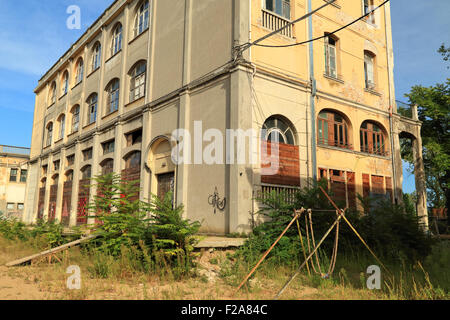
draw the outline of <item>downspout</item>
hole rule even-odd
[[[397,183],[397,171],[395,159],[394,136],[393,119],[394,107],[395,99],[392,98],[392,94],[395,94],[392,89],[391,68],[390,50],[394,49],[390,46],[391,42],[389,39],[388,31],[387,26],[388,28],[387,17],[387,6],[384,7],[385,23],[386,49],[387,57],[388,74],[389,96],[390,105],[389,110],[389,118],[390,132],[391,148],[393,175],[393,191],[395,204],[398,204]]]
[[[317,153],[316,130],[315,102],[316,92],[316,81],[314,75],[314,50],[313,52],[314,43],[310,41],[309,46],[309,63],[311,87],[311,94],[310,98],[311,110],[311,117],[312,149],[312,173],[313,181],[317,181]],[[308,40],[312,40],[313,36],[312,14],[308,19],[309,28],[308,33]],[[312,12],[312,0],[308,0],[308,13]]]

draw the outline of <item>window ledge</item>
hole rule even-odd
[[[81,129],[85,130],[89,128],[90,127],[91,127],[96,124],[96,120],[95,122],[90,123],[86,125]]]
[[[343,84],[345,83],[344,80],[342,80],[340,76],[336,77],[334,77],[330,75],[329,75],[326,73],[324,73],[324,77],[330,80],[332,80],[338,82],[338,83]]]
[[[72,88],[72,90],[79,86],[83,81],[79,81],[79,82],[75,84]]]
[[[119,51],[114,54],[105,61],[105,63],[109,62],[111,60],[122,52],[122,49],[119,50]]]
[[[341,6],[335,2],[333,3],[331,3],[331,5],[339,9],[341,9]],[[329,2],[325,0],[324,0],[324,2]]]
[[[114,114],[118,113],[118,110],[115,110],[115,111],[108,113],[101,118],[103,121],[106,117],[107,118]]]
[[[96,73],[96,71],[100,69],[100,66],[90,72],[87,76],[86,78],[89,78],[92,74]]]
[[[351,149],[347,149],[341,148],[325,145],[317,144],[317,146],[321,148],[328,149],[345,152],[350,153],[351,153],[358,156],[359,155],[365,157],[374,157],[385,160],[391,160],[390,155],[383,156],[381,155],[374,154],[358,151]]]
[[[124,106],[127,107],[143,99],[145,99],[145,95],[141,97],[129,102],[129,103]]]
[[[372,89],[367,88],[363,89],[366,90],[364,91],[380,97],[382,96],[382,94]]]
[[[146,29],[139,34],[134,36],[132,40],[129,41],[129,45],[130,44],[134,42],[139,38],[148,32],[149,28],[147,27]]]

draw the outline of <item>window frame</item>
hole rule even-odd
[[[69,73],[66,69],[63,74],[61,93],[61,97],[65,96],[68,92],[69,88]]]
[[[339,113],[332,110],[325,109],[320,112],[317,117],[317,141],[318,145],[325,146],[330,146],[339,148],[344,149],[352,150],[352,146],[349,142],[350,132],[350,127],[349,123],[346,118]],[[343,121],[337,121],[336,116],[340,117]],[[326,117],[323,115],[326,114]]]
[[[376,57],[372,52],[365,50],[364,53],[364,66],[365,84],[365,88],[369,90],[375,90],[376,88],[376,61]]]
[[[264,0],[263,5],[264,9],[273,13],[285,19],[290,21],[292,12],[291,7],[291,1],[289,0]],[[271,3],[270,7],[269,8],[268,4]],[[280,6],[277,6],[279,2]]]
[[[387,145],[388,138],[383,128],[379,125],[373,122],[369,121],[364,121],[360,128],[360,151],[364,153],[377,155],[382,156],[389,156]],[[367,126],[366,128],[362,127],[366,124]],[[376,128],[377,130],[373,129]]]
[[[79,58],[77,61],[76,67],[75,80],[75,85],[77,85],[83,81],[84,77],[84,62],[82,58]]]
[[[18,182],[17,180],[19,169],[15,168],[11,168],[10,171],[10,175],[9,182]],[[15,172],[15,174],[12,173]]]
[[[327,33],[324,39],[325,61],[325,74],[330,77],[337,79],[338,79],[338,43],[339,39]],[[331,38],[333,40],[334,44],[329,43]],[[334,62],[334,70],[332,67],[332,62]],[[332,58],[332,54],[334,55],[333,60]],[[334,71],[334,75],[333,73],[332,71]]]
[[[111,57],[117,54],[122,50],[123,34],[123,28],[121,23],[117,23],[113,30],[111,46]]]
[[[118,78],[114,78],[116,79],[111,80],[107,87],[106,91],[107,93],[107,115],[115,112],[118,111],[120,102],[120,81]],[[117,85],[117,87],[114,86]]]
[[[53,122],[51,122],[47,125],[46,130],[47,135],[46,138],[46,146],[44,147],[48,147],[52,145],[53,141]]]
[[[72,133],[78,132],[79,131],[80,115],[80,107],[79,105],[75,105],[72,110]]]
[[[21,169],[20,176],[20,181],[21,183],[25,183],[27,182],[27,178],[28,170],[26,169]]]
[[[148,0],[140,3],[136,13],[134,28],[134,37],[136,37],[148,30],[150,25],[150,3]]]
[[[93,49],[91,65],[92,72],[100,68],[101,64],[102,56],[101,58],[102,47],[100,42],[96,42],[94,45]]]
[[[133,102],[142,98],[146,96],[146,87],[147,65],[147,61],[139,61],[132,69],[130,75],[131,76],[130,81],[130,102]],[[135,93],[138,92],[138,94]]]
[[[90,125],[94,123],[96,123],[97,119],[98,103],[98,94],[95,93],[90,95],[87,101],[88,105],[88,125]]]

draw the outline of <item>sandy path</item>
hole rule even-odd
[[[43,294],[39,289],[37,285],[24,280],[25,279],[11,277],[8,273],[8,268],[0,265],[0,300],[39,300],[44,298]]]

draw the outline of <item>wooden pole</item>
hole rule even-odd
[[[248,274],[242,282],[237,289],[235,293],[236,294],[248,280],[251,276],[257,269],[267,256],[281,239],[292,225],[300,216],[305,210],[303,207],[300,211],[295,211],[295,215],[293,219],[274,243],[266,252],[249,274]]]

